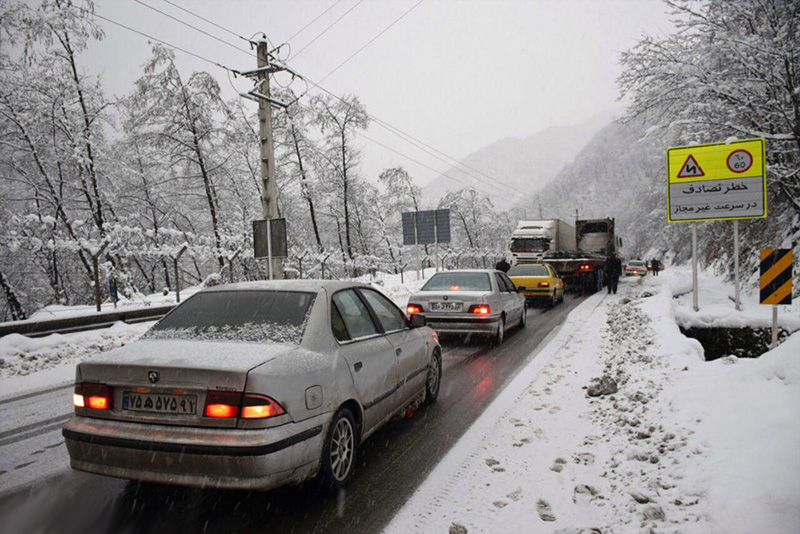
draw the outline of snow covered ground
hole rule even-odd
[[[685,269],[666,270],[659,278],[624,279],[618,296],[594,295],[573,311],[564,326],[480,417],[421,486],[385,531],[390,534],[412,532],[502,532],[593,533],[597,532],[770,533],[797,532],[800,525],[800,333],[796,333],[779,347],[755,360],[727,358],[705,363],[701,344],[682,335],[676,323],[676,313],[682,313],[683,301],[673,298],[673,288],[683,283]],[[705,274],[705,298],[701,299],[701,309],[726,302],[729,287]]]
[[[176,294],[173,290],[165,293],[156,293],[135,299],[127,299],[121,295],[116,307],[110,300],[101,304],[101,312],[97,312],[95,305],[84,305],[66,306],[54,304],[46,306],[35,312],[25,321],[15,321],[0,323],[4,325],[78,317],[88,315],[95,316],[99,313],[112,313],[122,311],[126,311],[176,303]],[[181,299],[184,300],[200,290],[202,286],[192,286],[181,290]]]
[[[690,266],[676,266],[665,272],[664,282],[668,284],[676,298],[675,314],[679,325],[685,328],[692,327],[755,327],[766,328],[772,326],[772,306],[759,305],[759,295],[754,286],[741,284],[743,289],[740,295],[741,311],[737,311],[734,306],[734,287],[732,283],[721,278],[708,271],[700,271],[698,275],[698,297],[699,311],[695,312],[692,307],[692,274]],[[800,300],[795,299],[792,306],[779,306],[779,325],[789,331],[800,331]]]

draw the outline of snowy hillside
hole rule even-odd
[[[448,192],[467,186],[474,187],[480,191],[494,190],[497,186],[485,184],[490,180],[484,175],[496,178],[516,190],[533,193],[553,179],[565,164],[569,163],[599,130],[610,123],[618,113],[607,111],[598,114],[586,121],[577,125],[551,127],[524,138],[504,138],[465,157],[461,162],[472,169],[457,166],[447,170],[444,174],[463,183],[441,176],[434,179],[423,187],[423,197],[430,201],[440,198]],[[492,202],[500,209],[511,207],[517,198],[509,189],[506,202],[499,196],[492,196]],[[506,192],[506,187],[497,190]],[[476,169],[485,175],[471,170]]]

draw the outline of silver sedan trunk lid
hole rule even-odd
[[[103,383],[113,388],[113,401],[111,410],[90,414],[97,417],[131,421],[222,427],[234,427],[237,420],[203,418],[203,409],[208,391],[216,391],[241,393],[245,388],[248,371],[296,348],[296,345],[277,343],[253,343],[176,340],[140,340],[78,365],[78,381],[85,383]],[[164,410],[157,409],[168,404]]]

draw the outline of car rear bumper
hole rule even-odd
[[[541,289],[527,290],[523,292],[523,294],[528,302],[533,301],[550,300],[554,297],[555,293],[555,287],[550,289]]]
[[[454,314],[446,314],[424,313],[428,326],[439,333],[449,333],[460,334],[479,333],[494,334],[497,330],[497,325],[500,319],[500,315],[492,316],[480,316],[473,314],[462,313]]]
[[[63,430],[72,468],[83,471],[120,478],[158,483],[203,487],[266,490],[287,484],[298,483],[312,476],[318,471],[324,437],[331,415],[325,414],[304,421],[267,429],[216,429],[145,424],[95,419],[77,416],[69,420]]]

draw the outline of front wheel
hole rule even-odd
[[[426,381],[425,402],[427,404],[435,402],[438,397],[441,382],[442,370],[441,354],[437,348],[432,355],[431,361],[428,366],[428,372]]]
[[[337,411],[332,420],[327,437],[324,444],[322,454],[322,477],[325,487],[330,488],[344,487],[351,479],[354,473],[358,446],[358,438],[356,434],[357,427],[354,416],[349,408],[343,407]]]

